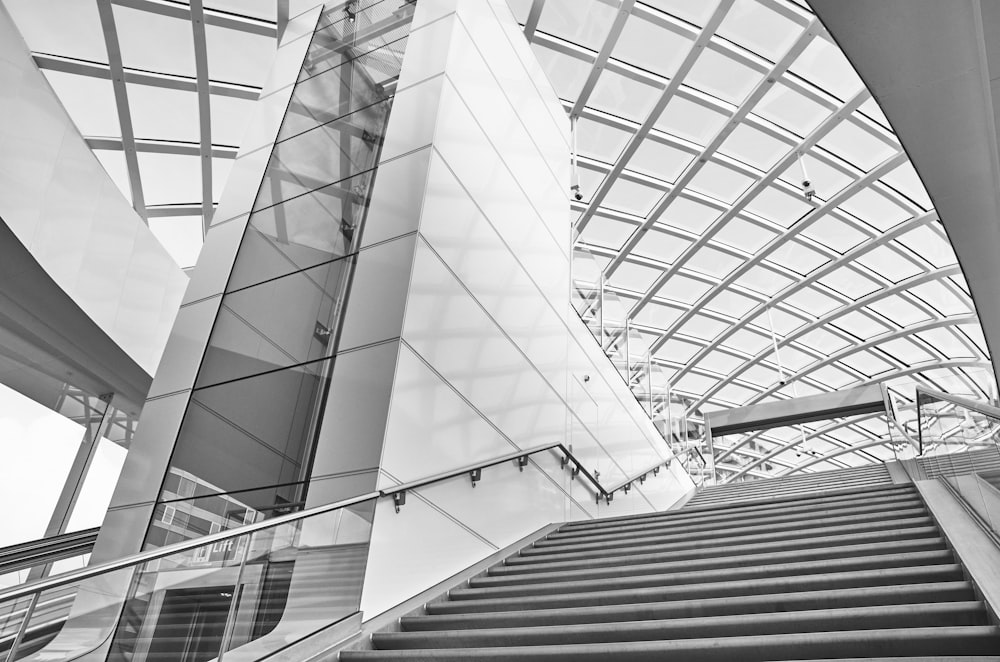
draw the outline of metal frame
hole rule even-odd
[[[562,100],[566,113],[630,133],[621,154],[582,153],[579,167],[604,179],[583,203],[569,203],[579,213],[577,245],[608,261],[602,290],[619,297],[626,309],[630,327],[652,339],[651,362],[664,368],[674,391],[691,399],[688,417],[701,407],[750,404],[774,397],[786,397],[777,384],[759,384],[744,377],[754,366],[774,367],[774,347],[746,352],[722,344],[746,329],[757,331],[753,319],[772,307],[801,321],[791,332],[779,333],[775,345],[800,351],[812,360],[789,372],[789,383],[802,383],[821,390],[832,390],[818,373],[833,365],[854,379],[852,386],[872,381],[873,376],[840,361],[870,350],[892,368],[877,379],[883,381],[944,367],[973,389],[976,383],[964,370],[986,360],[985,353],[964,330],[979,321],[956,264],[934,263],[897,241],[923,226],[945,246],[948,240],[933,209],[923,208],[881,178],[908,162],[905,153],[864,87],[844,100],[799,75],[796,59],[815,39],[832,40],[808,8],[775,0],[759,2],[797,24],[785,50],[775,62],[715,34],[733,4],[726,1],[699,27],[643,2],[603,1],[619,11],[598,52],[574,42],[572,34],[548,34],[538,30],[544,2],[535,0],[525,21],[526,33],[534,45],[590,66],[579,95]],[[800,191],[785,173],[804,152],[847,183],[838,193],[808,201],[809,212],[789,227],[746,210],[749,202],[766,189],[800,197]],[[691,41],[675,74],[669,79],[616,57],[624,12]],[[687,75],[703,51],[710,50],[756,72],[762,78],[743,100],[734,104],[698,89]],[[610,71],[659,90],[652,109],[641,121],[589,106],[591,89],[602,71]],[[827,112],[806,136],[754,114],[763,95],[778,81]],[[677,96],[728,118],[704,145],[675,136],[658,119],[667,102]],[[788,146],[784,156],[765,171],[720,152],[723,141],[742,123]],[[690,154],[691,160],[673,182],[631,170],[629,160],[647,140]],[[750,186],[732,203],[713,199],[686,186],[709,161],[752,179]],[[912,217],[883,231],[839,207],[864,190],[871,190]],[[888,157],[867,170],[840,153],[827,137],[843,124],[881,142]],[[609,190],[622,179],[662,193],[651,212],[642,217],[603,207]],[[660,223],[660,215],[678,198],[693,200],[720,213],[704,230],[692,231]],[[734,218],[750,223],[776,235],[760,249],[751,252],[722,243],[715,237]],[[861,243],[841,254],[809,228],[827,215],[859,235]],[[800,243],[827,261],[804,275],[781,265],[773,257],[779,250]],[[687,264],[706,246],[740,262],[733,270],[721,278],[700,272]],[[688,244],[668,264],[642,251],[642,237],[657,230]],[[877,290],[855,301],[818,280],[842,273],[869,279]],[[663,285],[679,274],[697,281],[708,289],[692,303],[666,298]],[[641,292],[627,288],[614,276],[627,263],[660,271],[652,285]],[[967,312],[945,315],[912,289],[935,282]],[[970,360],[954,360],[917,333],[943,328],[972,356]],[[896,273],[916,272],[899,283],[865,264],[875,250],[885,251],[901,265]],[[738,316],[707,309],[720,294],[735,292],[754,302],[748,311]],[[682,311],[670,324],[661,327],[635,321],[650,302]],[[847,342],[848,347],[829,352],[798,342],[815,329],[824,329]],[[603,217],[622,224],[623,245],[592,239],[591,225]],[[784,279],[774,294],[744,284],[747,274],[758,266]],[[896,301],[914,308],[928,320],[908,325],[888,316],[886,305]],[[699,348],[690,360],[675,360],[661,351],[671,338],[693,343]],[[722,375],[700,365],[715,351],[737,358],[741,364]],[[864,316],[865,335],[859,338],[833,325],[853,312]],[[727,326],[719,335],[701,337],[691,329],[701,315]],[[731,384],[754,393],[742,402],[731,402],[719,396]],[[798,295],[809,292],[828,297],[832,308],[809,310],[814,304]],[[690,373],[711,378],[710,386],[686,388],[683,378]],[[905,339],[916,347],[898,356],[886,344]],[[861,461],[872,462],[866,441],[856,449]],[[935,360],[913,365],[920,350]],[[722,452],[718,459],[740,452],[742,444]],[[835,462],[845,452],[838,448],[827,459]],[[870,433],[849,422],[848,427],[869,437]]]

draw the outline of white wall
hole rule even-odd
[[[564,441],[609,486],[671,455],[668,448],[569,303],[568,120],[504,1],[420,0],[416,12],[367,222],[366,239],[418,231],[380,468],[379,487],[390,486],[540,444]],[[377,506],[362,605],[368,619],[550,522],[665,509],[693,487],[676,463],[629,494],[618,493],[611,505],[597,504],[590,489],[561,468],[556,453],[536,454],[522,473],[513,463],[485,470],[475,489],[466,476],[411,492],[399,515],[387,499]]]
[[[32,60],[27,47],[4,8],[0,7],[0,84],[4,120],[0,124],[0,216],[50,276],[110,338],[150,375],[155,373],[189,278],[184,274],[119,191],[79,133],[49,85]]]

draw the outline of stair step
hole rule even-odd
[[[568,529],[563,527],[547,536],[546,540],[576,540],[585,539],[591,536],[658,530],[685,531],[696,531],[724,527],[736,522],[748,522],[747,514],[731,513],[727,515],[717,515],[712,518],[693,517],[687,518],[662,518],[643,521],[625,522],[607,526]],[[825,504],[821,507],[813,505],[784,509],[776,509],[757,514],[751,521],[760,524],[767,522],[779,523],[784,522],[798,522],[815,517],[819,518],[880,513],[895,509],[924,508],[923,502],[916,496],[907,495],[887,499],[874,503],[865,500],[849,502],[839,507]],[[596,519],[595,525],[601,521]]]
[[[514,597],[459,599],[428,605],[428,611],[433,607],[434,613],[451,613],[516,610],[521,609],[548,609],[697,598],[710,598],[792,592],[801,591],[928,582],[955,581],[962,579],[962,568],[957,564],[936,564],[930,565],[843,572],[807,574],[799,576],[713,582],[629,589],[615,589]],[[458,591],[451,591],[453,599]]]
[[[409,660],[413,662],[436,662],[440,660],[538,661],[569,660],[576,662],[589,660],[643,662],[662,662],[665,656],[683,656],[684,662],[759,662],[800,659],[807,657],[824,658],[887,656],[995,655],[1000,628],[989,626],[957,626],[797,633],[656,641],[487,648],[351,651],[341,652],[341,660]]]
[[[646,513],[572,522],[566,523],[560,530],[583,529],[626,522],[681,518],[701,517],[739,513],[749,516],[761,512],[781,510],[789,507],[829,505],[834,505],[846,502],[871,503],[873,498],[881,500],[902,496],[912,496],[917,495],[916,489],[911,485],[887,487],[882,487],[865,490],[852,490],[836,495],[813,495],[749,504],[730,504],[706,507],[691,507],[689,502],[680,510],[657,513]]]
[[[681,547],[677,545],[647,545],[611,554],[600,550],[588,552],[527,556],[514,556],[504,560],[504,571],[525,573],[607,566],[628,565],[642,563],[713,558],[751,554],[823,548],[852,543],[865,544],[917,539],[938,538],[940,533],[935,525],[894,530],[878,531],[861,534],[846,534],[738,545],[726,545],[718,547]]]
[[[731,549],[749,545],[772,545],[777,549],[793,548],[797,545],[809,545],[821,539],[839,536],[849,536],[856,540],[862,535],[868,533],[896,533],[904,531],[927,531],[936,535],[937,530],[929,516],[864,524],[855,526],[845,525],[829,527],[802,532],[791,531],[771,534],[767,533],[733,537],[719,537],[710,541],[714,546]],[[592,558],[608,555],[618,552],[624,554],[640,554],[659,551],[704,551],[706,542],[701,540],[691,541],[686,540],[672,542],[646,541],[641,544],[606,542],[562,548],[529,548],[522,550],[518,556],[507,559],[507,564]]]
[[[885,542],[880,544],[848,545],[811,549],[741,555],[727,557],[601,567],[590,567],[572,570],[526,573],[510,572],[511,567],[501,565],[492,567],[486,575],[471,579],[470,586],[476,587],[501,586],[579,579],[601,579],[605,578],[693,571],[782,562],[801,562],[875,555],[885,555],[911,552],[941,550],[947,549],[944,538],[937,537]]]
[[[659,527],[648,529],[603,533],[567,539],[550,537],[536,542],[530,549],[576,548],[580,550],[596,543],[617,541],[623,544],[634,543],[652,539],[667,540],[680,538],[691,541],[709,539],[718,539],[723,531],[727,538],[764,532],[776,534],[788,531],[805,532],[809,530],[835,526],[850,525],[856,530],[863,525],[909,518],[928,518],[926,509],[921,506],[902,509],[889,509],[868,513],[852,513],[810,517],[805,516],[780,522],[754,520],[741,526],[683,527]]]
[[[975,599],[972,583],[965,581],[927,583],[781,593],[720,598],[693,599],[600,606],[589,606],[558,609],[494,611],[467,613],[447,613],[440,602],[426,605],[427,615],[402,617],[401,625],[404,630],[445,629],[558,625],[765,613],[785,611],[896,605],[922,603],[971,601]]]
[[[410,631],[373,634],[373,642],[379,650],[393,649],[518,646],[562,644],[600,643],[742,636],[758,634],[785,634],[799,632],[825,632],[837,630],[854,630],[986,625],[987,620],[983,603],[975,601],[767,613],[661,620],[623,621],[557,626],[542,626],[441,631]]]
[[[451,599],[458,600],[573,593],[600,590],[613,590],[671,585],[670,586],[806,575],[810,574],[847,572],[954,563],[954,556],[950,550],[941,550],[811,561],[721,568],[717,569],[594,579],[578,579],[505,586],[492,586],[454,589],[450,593]]]

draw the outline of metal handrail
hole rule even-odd
[[[404,503],[406,492],[430,484],[468,474],[472,477],[473,487],[481,477],[482,469],[517,459],[521,470],[526,464],[526,458],[536,453],[557,449],[564,455],[561,465],[564,469],[570,462],[575,465],[571,475],[574,479],[580,473],[596,488],[598,503],[603,497],[609,505],[615,492],[621,490],[671,462],[672,458],[660,461],[610,489],[603,487],[596,476],[585,469],[579,459],[561,441],[524,449],[460,468],[309,509],[291,513],[146,551],[97,565],[71,571],[0,591],[0,603],[32,595],[87,579],[207,545],[312,517],[382,497],[393,497],[397,512]]]

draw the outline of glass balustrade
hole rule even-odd
[[[315,514],[294,514],[240,528],[240,532],[211,534],[202,545],[196,540],[145,553],[133,563],[94,575],[84,570],[38,583],[38,590],[27,586],[0,595],[0,661],[72,659],[91,653],[113,662],[231,660],[259,660],[358,611],[376,498],[370,495]]]

